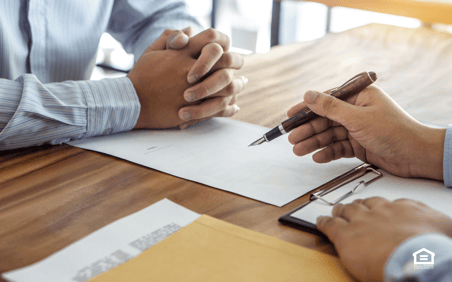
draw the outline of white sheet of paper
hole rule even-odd
[[[263,136],[269,129],[264,127],[224,118],[215,118],[196,125],[183,130],[142,130],[69,142],[70,145],[111,155],[185,179],[197,182],[264,202],[278,206],[283,206],[313,189],[362,163],[356,159],[344,159],[341,163],[317,164],[313,161],[311,155],[300,157],[295,156],[292,151],[292,145],[287,141],[287,137],[281,137],[269,143],[265,143],[259,146],[247,147],[250,143]]]
[[[376,196],[392,200],[403,198],[414,200],[424,203],[432,208],[452,217],[452,189],[445,187],[443,183],[438,181],[419,179],[413,179],[401,178],[390,174],[382,170],[379,170],[383,173],[383,177],[364,187],[359,187],[354,194],[340,202],[343,204],[351,203],[354,199],[362,199]],[[317,200],[292,214],[291,216],[315,224],[317,216],[331,216],[332,206]],[[366,178],[362,178],[352,183],[348,184],[325,196],[324,198],[330,201],[334,201],[348,191],[349,191],[356,185],[358,181],[372,178],[375,174],[367,173]]]
[[[11,281],[22,282],[47,282],[51,281],[68,282],[77,282],[86,281],[138,255],[148,248],[164,239],[181,228],[196,220],[200,215],[174,203],[168,200],[164,199],[140,211],[116,221],[102,228],[48,257],[32,265],[2,274],[3,278]]]

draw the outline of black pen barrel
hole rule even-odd
[[[274,139],[284,134],[280,131],[279,127],[276,127],[271,130],[272,131],[267,132],[264,136],[265,139],[269,142]]]

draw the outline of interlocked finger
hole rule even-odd
[[[206,98],[222,90],[232,82],[233,76],[233,69],[222,69],[215,72],[208,77],[203,81],[191,87],[184,92],[184,99],[189,102],[191,102]]]

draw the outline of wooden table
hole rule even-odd
[[[306,201],[306,197],[298,199],[281,208],[276,207],[200,184],[191,182],[109,156],[76,148],[66,145],[22,149],[0,153],[0,273],[34,263],[80,239],[94,231],[120,218],[140,210],[162,199],[167,198],[200,214],[205,214],[306,247],[334,254],[333,246],[316,236],[281,225],[276,220],[282,215]],[[248,76],[249,82],[246,90],[239,95],[238,103],[242,109],[233,119],[272,127],[285,118],[285,112],[290,106],[301,101],[303,93],[308,89],[325,90],[339,85],[362,70],[375,71],[379,76],[378,84],[382,87],[411,114],[420,120],[445,125],[451,122],[452,96],[452,36],[427,29],[410,29],[378,25],[370,25],[338,34],[332,34],[312,42],[274,48],[270,53],[246,57],[246,65],[236,74]]]
[[[321,3],[327,5],[329,8],[338,6],[377,12],[415,18],[427,23],[433,23],[452,24],[452,0],[307,0],[307,1]],[[273,0],[272,25],[271,45],[274,46],[279,44],[279,34],[281,11],[281,2],[286,1],[287,0]],[[289,0],[292,1],[304,1],[306,0]],[[327,24],[327,30],[329,30],[329,24]]]

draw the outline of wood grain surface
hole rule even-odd
[[[162,199],[166,198],[200,214],[205,214],[306,247],[334,254],[333,246],[319,237],[281,225],[276,221],[279,217],[303,203],[308,198],[301,198],[280,208],[269,205],[230,193],[175,177],[109,156],[68,146],[44,146],[4,152],[0,152],[0,273],[31,264],[48,256],[111,222],[140,210]],[[239,95],[238,103],[242,110],[233,119],[273,127],[284,119],[288,108],[302,100],[303,93],[308,89],[325,90],[339,85],[361,71],[375,71],[379,76],[377,83],[410,113],[420,120],[443,125],[451,121],[450,114],[452,107],[452,39],[449,34],[423,29],[409,29],[378,25],[370,25],[338,34],[331,34],[316,41],[274,48],[270,53],[247,56],[245,66],[237,74],[250,78],[247,89]]]
[[[339,6],[344,7],[364,10],[407,17],[415,18],[428,23],[435,23],[452,24],[452,0],[306,0],[307,1],[321,3],[331,7]],[[305,1],[305,0],[288,0],[291,1]],[[286,0],[275,0],[281,2]]]

